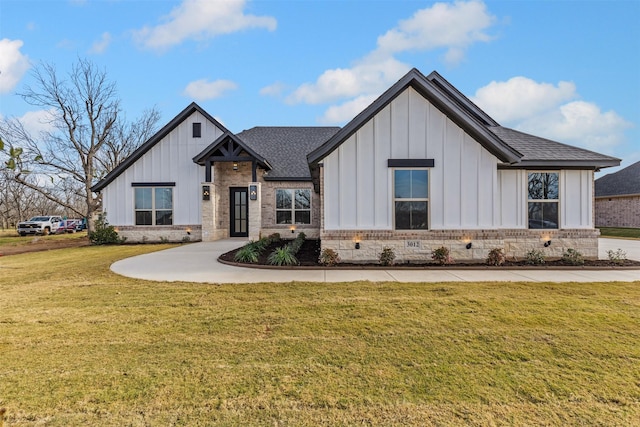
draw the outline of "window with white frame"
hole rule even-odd
[[[393,178],[394,219],[396,230],[424,230],[428,229],[428,205],[429,201],[428,182],[428,169],[395,169]]]
[[[311,224],[311,189],[276,189],[276,224]]]
[[[528,172],[528,225],[529,229],[559,229],[558,213],[559,197],[559,172]]]
[[[134,193],[135,225],[172,225],[173,221],[173,188],[169,187],[134,187]]]

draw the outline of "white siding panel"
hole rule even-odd
[[[374,128],[373,121],[370,121],[361,128],[357,133],[357,163],[356,167],[358,188],[357,195],[357,215],[356,222],[358,227],[362,229],[372,229],[375,225],[375,195],[373,191],[373,185],[375,177],[375,153],[373,136],[374,134]]]
[[[392,154],[393,158],[400,159],[409,159],[409,99],[408,90],[399,95],[395,100],[390,103],[391,121],[391,134]]]
[[[560,202],[560,222],[562,228],[592,228],[592,187],[591,180],[593,179],[591,171],[577,170],[565,170],[561,172],[560,183],[561,187]]]
[[[357,189],[358,185],[356,169],[357,165],[356,158],[357,154],[356,139],[356,135],[353,135],[343,144],[338,149],[340,160],[339,172],[340,174],[340,227],[350,229],[357,228],[357,223],[356,219],[358,214],[357,199]]]
[[[212,122],[207,121],[205,117],[195,112],[166,136],[112,182],[103,190],[104,206],[109,222],[115,225],[134,225],[134,192],[132,182],[175,182],[174,193],[174,225],[189,224],[200,224],[200,210],[199,185],[204,179],[204,167],[195,164],[191,159],[221,135],[222,131]],[[202,138],[192,138],[192,125],[195,121],[202,123]]]
[[[438,229],[443,228],[444,220],[444,197],[445,167],[444,155],[445,127],[446,117],[433,105],[429,104],[427,112],[427,158],[434,158],[434,167],[430,171],[430,224],[431,228]]]
[[[498,227],[503,228],[526,228],[525,224],[526,216],[525,210],[527,202],[526,187],[524,180],[527,171],[521,170],[500,170],[497,172],[499,183],[498,187],[499,211]]]
[[[392,196],[391,191],[391,175],[387,165],[387,161],[391,156],[391,124],[390,107],[388,106],[379,112],[373,120],[374,126],[374,132],[373,136],[374,140],[375,157],[374,186],[367,190],[375,200],[374,204],[375,216],[373,228],[388,229],[392,228],[392,207],[390,200]]]
[[[497,159],[413,89],[409,87],[324,160],[325,210],[325,229],[391,229],[393,225],[392,211],[393,207],[392,174],[387,165],[387,159],[434,159],[434,166],[430,171],[429,197],[430,201],[430,229],[482,228],[491,226],[498,221],[494,218],[500,204],[494,200],[498,193]]]

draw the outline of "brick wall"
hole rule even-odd
[[[599,197],[595,199],[595,224],[599,227],[621,227],[640,228],[640,195],[633,195],[633,196]]]

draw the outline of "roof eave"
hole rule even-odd
[[[498,169],[531,169],[535,168],[542,169],[591,169],[596,170],[609,167],[619,166],[621,159],[611,158],[610,159],[594,160],[523,160],[516,164],[499,164]]]

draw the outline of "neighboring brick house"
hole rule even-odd
[[[640,161],[614,173],[603,176],[595,181],[595,213],[596,217],[595,221],[597,227],[619,227],[640,228]]]
[[[385,245],[393,248],[399,261],[428,260],[433,248],[447,245],[455,259],[485,259],[491,248],[504,248],[508,256],[524,256],[530,249],[542,249],[547,256],[559,256],[568,248],[576,248],[589,258],[597,257],[597,232],[593,223],[593,171],[620,164],[618,159],[502,127],[436,72],[426,76],[414,68],[344,127],[256,127],[234,135],[194,102],[92,188],[101,194],[108,219],[128,241],[150,240],[213,240],[235,236],[255,239],[276,232],[291,236],[303,230],[307,236],[321,239],[322,248],[336,249],[343,261],[375,261]]]

